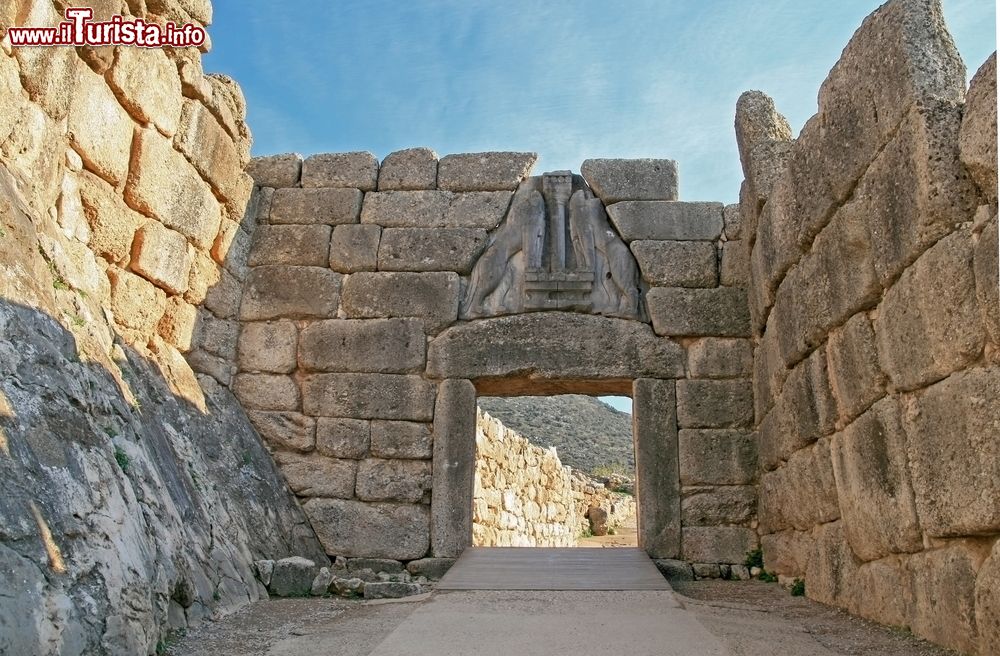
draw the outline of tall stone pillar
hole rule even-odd
[[[652,558],[679,558],[681,550],[681,517],[675,382],[671,380],[638,379],[633,382],[633,431],[636,471],[636,491],[638,499],[639,544]]]
[[[433,425],[434,438],[433,453],[433,484],[431,510],[431,532],[432,552],[435,557],[456,558],[472,543],[472,506],[476,450],[475,432],[476,428],[476,391],[470,380],[450,379],[440,384],[435,405]]]

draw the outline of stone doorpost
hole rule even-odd
[[[638,499],[639,546],[654,558],[679,558],[681,551],[681,519],[675,384],[674,380],[638,379],[633,382],[633,432],[636,472],[636,491]]]

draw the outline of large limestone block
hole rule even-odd
[[[363,196],[362,192],[356,189],[328,188],[284,188],[275,190],[272,201],[268,221],[273,224],[317,224],[336,225],[357,223],[360,215]]]
[[[723,286],[747,287],[750,283],[751,278],[750,271],[750,252],[747,245],[741,241],[730,241],[723,244],[720,255],[719,272],[719,283]]]
[[[347,153],[331,153],[314,155],[305,159],[302,164],[301,175],[301,184],[302,188],[315,187],[355,188],[364,191],[374,191],[377,185],[378,169],[378,160],[371,152],[349,152]]]
[[[248,410],[247,415],[251,422],[265,442],[274,449],[301,452],[310,452],[316,448],[316,420],[311,417],[307,417],[298,412],[282,411],[264,411]]]
[[[746,485],[754,481],[756,476],[757,460],[756,442],[752,434],[738,430],[703,430],[681,429],[678,434],[679,464],[681,485]]]
[[[391,421],[373,421],[371,425],[371,453],[373,457],[391,459],[428,459],[432,458],[433,440],[432,425],[424,423]]]
[[[368,456],[371,432],[371,422],[364,420],[320,417],[316,422],[316,450],[323,455],[339,458],[361,459]]]
[[[748,524],[756,517],[756,487],[749,485],[727,485],[723,486],[684,487],[681,506],[682,514],[682,525],[687,526],[714,526],[732,524]]]
[[[913,594],[911,577],[905,568],[905,559],[895,556],[861,565],[853,576],[847,598],[847,609],[852,613],[880,623],[898,627],[906,627],[909,621],[910,609],[913,605]]]
[[[438,160],[437,153],[427,148],[411,148],[390,153],[381,163],[378,179],[378,191],[395,190],[420,190],[435,189],[437,182]]]
[[[256,185],[260,187],[281,188],[298,187],[302,164],[302,156],[294,153],[253,158],[247,168],[247,173],[252,176]]]
[[[439,335],[430,343],[428,354],[428,375],[439,378],[526,378],[534,381],[631,379],[652,376],[671,378],[683,375],[683,352],[677,344],[656,337],[647,325],[632,321],[571,313],[530,313],[471,322],[453,327]]]
[[[78,74],[78,82],[73,101],[69,108],[68,129],[70,143],[83,160],[86,167],[115,186],[125,179],[128,169],[134,128],[128,113],[123,109],[102,77],[94,73],[87,66],[80,66]]]
[[[300,391],[296,380],[289,376],[282,375],[241,373],[235,377],[232,389],[244,407],[255,410],[278,411],[291,411],[298,410],[300,406]]]
[[[166,226],[186,235],[195,245],[207,250],[213,245],[221,220],[221,208],[209,187],[182,155],[173,149],[170,142],[154,130],[138,128],[135,134],[130,169],[124,192],[125,201],[133,208],[157,219]],[[122,51],[134,50],[126,47]]]
[[[188,284],[188,289],[184,296],[186,302],[196,305],[200,305],[204,303],[209,293],[215,289],[221,281],[223,269],[206,253],[192,247],[192,264]]]
[[[236,318],[239,309],[242,293],[242,285],[240,280],[224,269],[220,269],[220,278],[208,289],[203,306],[217,316],[223,318]],[[189,281],[189,285],[194,284]]]
[[[681,554],[681,508],[679,479],[676,393],[674,381],[642,378],[634,380],[632,391],[633,405],[633,435],[636,470],[636,491],[639,505],[638,514],[642,519],[639,526],[639,546],[653,558],[679,558]]]
[[[318,454],[304,455],[294,453],[276,452],[275,459],[291,490],[300,497],[322,497],[348,499],[353,498],[358,465],[357,461],[352,460],[328,458]]]
[[[1000,528],[1000,442],[997,438],[997,427],[1000,423],[1000,367],[992,366],[957,373],[912,397],[913,408],[904,417],[908,439],[909,459],[918,512],[923,530],[933,536],[959,536],[997,533]]]
[[[261,266],[253,269],[247,279],[240,309],[240,318],[244,321],[256,321],[283,318],[328,318],[336,315],[341,289],[341,276],[325,268],[296,266]]]
[[[437,188],[453,191],[489,191],[514,190],[521,181],[529,175],[537,159],[537,153],[519,152],[484,152],[480,153],[455,154],[446,156],[438,162],[437,179]]]
[[[909,625],[913,633],[923,638],[963,653],[975,653],[978,640],[975,603],[975,589],[976,573],[986,554],[981,546],[957,540],[944,547],[912,556],[909,560],[907,566],[913,582],[913,603]]]
[[[364,501],[389,501],[420,502],[431,488],[432,481],[431,462],[424,460],[393,460],[372,458],[363,460],[358,464],[356,491],[357,498]]]
[[[85,68],[77,58],[72,48],[56,47],[18,47],[12,50],[19,66],[21,82],[30,99],[56,120],[64,118],[72,104],[76,70]],[[52,4],[38,1],[13,4],[8,11],[20,12],[21,16],[13,16],[7,25],[43,26],[48,27],[57,25],[62,19]]]
[[[256,229],[253,239],[253,244],[247,262],[249,266],[274,265],[288,265],[326,267],[328,263],[329,247],[332,231],[331,227],[326,225],[262,225]]]
[[[741,428],[753,426],[753,403],[751,383],[746,379],[724,380],[697,380],[686,379],[677,381],[677,411],[678,425],[683,428]]]
[[[453,271],[464,275],[469,273],[486,244],[488,236],[486,230],[470,228],[387,228],[382,230],[378,253],[378,270],[383,271]]]
[[[353,557],[387,558],[406,561],[420,558],[427,555],[429,543],[430,513],[426,506],[417,504],[385,503],[372,503],[335,499],[310,499],[304,503],[303,508],[323,546],[328,554]]]
[[[683,558],[689,562],[708,563],[724,563],[741,564],[746,561],[747,553],[757,548],[758,537],[755,531],[748,528],[733,526],[717,526],[711,527],[685,526],[683,530]]]
[[[377,267],[378,252],[382,228],[376,225],[339,225],[334,228],[330,246],[330,268],[341,273],[352,273],[360,271],[374,271]]]
[[[992,342],[1000,347],[1000,265],[998,265],[998,221],[995,214],[993,218],[983,230],[976,245],[974,255],[974,266],[976,281],[976,293],[984,324]]]
[[[166,294],[151,283],[137,275],[111,266],[108,271],[111,285],[111,309],[116,323],[143,333],[152,333],[163,315],[166,305]]]
[[[241,371],[273,373],[290,373],[297,368],[297,349],[298,329],[293,321],[284,320],[269,322],[247,322],[243,323],[238,342],[238,361]]]
[[[490,230],[499,225],[510,204],[513,192],[503,191],[454,193],[447,191],[390,191],[366,194],[361,213],[361,222],[380,225],[386,227],[438,228],[478,228]]]
[[[197,311],[194,306],[184,301],[182,297],[174,296],[167,299],[166,307],[163,315],[158,323],[157,330],[158,334],[184,354],[191,349],[193,334],[197,317]]]
[[[646,295],[647,306],[655,332],[660,335],[678,336],[750,337],[749,313],[746,292],[739,288],[694,289],[677,288],[653,288]]]
[[[875,330],[880,364],[896,389],[907,390],[921,387],[968,365],[980,356],[984,343],[984,328],[976,297],[972,239],[969,229],[962,229],[941,240],[908,269],[886,294],[875,320]]]
[[[844,326],[830,334],[827,347],[830,381],[839,410],[841,422],[846,423],[851,421],[883,395],[886,381],[885,375],[878,366],[878,355],[875,343],[875,334],[867,314],[862,312],[851,318]]]
[[[468,547],[472,545],[472,510],[469,503],[473,496],[476,462],[476,390],[469,380],[451,379],[441,383],[434,412],[433,439],[433,492],[431,501],[432,541],[432,552],[435,557],[457,558]]]
[[[205,180],[209,182],[218,196],[225,201],[234,200],[239,196],[240,180],[243,168],[237,146],[209,109],[199,102],[191,99],[184,101],[179,127],[174,138],[174,146],[184,154]]]
[[[754,383],[755,419],[760,423],[778,397],[789,372],[781,355],[776,331],[772,329],[773,319],[769,321],[768,328],[754,349],[753,379]]]
[[[979,69],[970,83],[966,99],[961,127],[959,144],[962,161],[986,199],[996,202],[997,198],[997,82],[996,53],[995,51]]]
[[[749,179],[753,179],[750,175],[751,165],[751,152],[760,145],[769,141],[790,141],[793,134],[786,118],[777,111],[773,100],[762,92],[753,90],[742,93],[736,104],[735,132],[744,174]]]
[[[678,177],[676,161],[665,159],[588,159],[581,164],[581,174],[599,198],[607,205],[621,201],[640,200],[660,200],[673,201],[678,198]]]
[[[715,245],[709,242],[696,242],[641,240],[630,243],[630,248],[635,256],[644,280],[652,286],[679,287],[715,287],[718,283],[718,261]]]
[[[311,323],[303,328],[299,344],[299,366],[307,370],[343,372],[402,373],[418,373],[424,370],[426,341],[421,323],[414,319],[387,319],[347,320],[335,319]]]
[[[689,375],[693,378],[745,378],[751,376],[753,369],[753,347],[751,341],[746,339],[714,338],[710,337],[696,340],[687,347]]]
[[[417,273],[413,272],[359,272],[348,276],[342,289],[342,309],[347,318],[380,318],[411,317],[423,320],[427,332],[435,333],[457,320],[459,300],[460,282],[457,274],[448,272]]]
[[[807,193],[795,189],[789,177],[785,176],[774,185],[769,199],[761,211],[756,224],[755,237],[750,265],[755,285],[762,287],[759,293],[761,307],[766,307],[773,302],[773,294],[790,269],[808,249],[798,243],[799,219],[796,209],[796,194]]]
[[[840,515],[835,477],[831,460],[829,440],[824,438],[812,446],[801,450],[792,455],[784,466],[760,475],[760,483],[758,511],[761,533],[771,533],[787,529],[810,530],[816,525],[838,519]]]
[[[150,221],[144,224],[135,234],[130,265],[131,269],[172,294],[181,294],[187,290],[191,265],[187,242],[183,235],[168,228],[157,222]]]
[[[111,69],[108,81],[116,95],[128,111],[141,123],[151,123],[164,134],[172,137],[179,127],[183,99],[180,80],[176,66],[161,48],[145,48],[123,47],[117,49],[115,62]]]
[[[303,405],[306,415],[363,419],[380,419],[418,421],[430,421],[433,416],[436,386],[418,376],[408,375],[351,373],[306,375],[302,380]]]
[[[813,550],[809,559],[806,575],[806,595],[811,599],[830,605],[846,606],[851,602],[852,584],[860,565],[845,537],[842,521],[835,521],[817,527],[813,533]]]
[[[764,561],[764,568],[770,572],[787,576],[798,577],[804,577],[814,547],[812,533],[804,531],[787,530],[780,532],[762,535],[760,540]]]
[[[979,653],[984,654],[996,653],[1000,652],[1000,541],[994,543],[991,555],[979,569],[975,587],[976,605],[976,625],[980,637],[979,646]]]
[[[638,240],[713,241],[719,238],[723,229],[723,204],[714,202],[686,202],[671,200],[669,201],[633,201],[619,202],[608,206],[607,210],[612,222],[622,238],[627,242]]]
[[[896,399],[889,397],[877,403],[832,439],[831,452],[841,515],[844,521],[844,532],[855,554],[864,561],[876,560],[893,553],[920,551],[923,547],[922,535],[918,521],[907,461],[907,443]]]

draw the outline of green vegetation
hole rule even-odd
[[[796,578],[793,583],[791,587],[791,596],[805,596],[805,581],[800,578]]]
[[[755,567],[763,568],[763,554],[761,548],[757,548],[747,553],[745,561],[745,565],[750,568]]]
[[[114,455],[116,461],[120,468],[124,473],[128,473],[130,465],[130,460],[128,456],[122,448],[118,446],[115,446]]]
[[[774,574],[762,569],[760,575],[758,576],[758,580],[769,583],[774,583],[778,582],[778,577]]]

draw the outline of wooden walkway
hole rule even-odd
[[[493,548],[473,547],[467,549],[437,585],[437,590],[492,590],[615,591],[672,590],[645,552],[637,548],[613,548],[595,549],[573,548]]]

